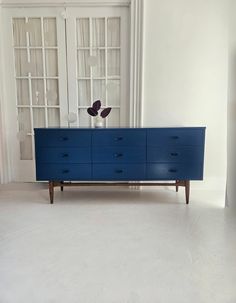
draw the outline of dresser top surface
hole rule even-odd
[[[103,127],[99,128],[93,127],[45,127],[41,128],[33,128],[36,130],[40,130],[44,129],[51,130],[69,130],[67,129],[74,130],[113,130],[126,130],[133,129],[131,130],[140,129],[146,130],[159,129],[197,129],[201,129],[203,130],[207,128],[205,127]]]

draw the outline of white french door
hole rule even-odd
[[[95,119],[87,114],[87,108],[96,100],[100,99],[103,107],[112,107],[111,113],[106,120],[106,126],[128,126],[129,108],[128,92],[129,85],[128,52],[128,9],[120,7],[81,7],[79,8],[46,8],[6,9],[5,16],[6,34],[5,58],[8,105],[9,134],[11,147],[10,154],[12,173],[12,180],[19,181],[35,181],[34,154],[34,127],[82,126],[93,127]]]
[[[71,8],[67,9],[67,41],[69,101],[69,111],[77,114],[79,118],[71,125],[78,126],[93,126],[95,119],[87,114],[87,108],[96,100],[100,99],[103,107],[111,107],[112,109],[110,114],[105,121],[106,126],[115,127],[129,125],[129,98],[128,94],[129,80],[129,65],[128,56],[129,52],[128,43],[128,8],[100,7],[95,8],[90,8],[88,14],[88,8],[81,8],[78,10]]]

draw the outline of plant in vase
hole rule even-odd
[[[95,123],[95,127],[103,127],[103,123],[104,119],[108,116],[111,111],[111,109],[110,107],[102,109],[101,108],[101,102],[102,101],[98,100],[93,103],[92,107],[89,107],[87,110],[88,114],[93,117],[96,117]]]

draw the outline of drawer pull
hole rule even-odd
[[[113,155],[117,158],[119,158],[123,156],[123,154],[121,153],[116,153]]]
[[[178,156],[178,153],[173,152],[172,154],[171,152],[171,156]]]
[[[116,136],[115,141],[122,141],[123,139],[123,137],[117,137]]]
[[[68,137],[62,137],[62,141],[68,141]]]
[[[118,169],[114,171],[117,173],[123,173],[123,170],[122,169]]]
[[[180,138],[178,137],[180,136],[172,136],[171,138],[175,140]]]
[[[70,170],[66,169],[61,172],[64,174],[69,173],[69,171]]]
[[[61,156],[64,158],[65,158],[69,157],[68,153],[65,153]]]
[[[168,171],[171,173],[173,173],[177,172],[177,169],[169,169]]]

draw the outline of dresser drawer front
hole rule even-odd
[[[194,146],[195,147],[190,146],[182,147],[175,146],[171,148],[166,148],[149,146],[147,152],[147,162],[189,162],[191,163],[196,162],[198,163],[203,161],[203,151],[202,147]]]
[[[52,180],[56,181],[64,180],[68,181],[69,180],[90,180],[91,178],[91,165],[87,164],[70,164],[72,165],[66,164],[38,164],[36,169],[37,179],[38,180]]]
[[[203,146],[204,144],[204,139],[205,129],[203,128],[195,128],[197,129],[189,128],[167,128],[163,129],[151,129],[147,131],[147,145],[150,146],[170,146],[168,145],[176,146],[180,145],[193,146]]]
[[[93,131],[92,142],[93,146],[145,146],[146,144],[146,131],[144,130],[135,130],[131,129],[123,130],[106,130],[102,129],[104,130],[97,130]]]
[[[102,147],[96,146],[93,148],[92,155],[92,161],[95,163],[131,163],[129,162],[135,163],[146,162],[146,148],[144,147]]]
[[[66,148],[58,147],[54,148],[42,147],[37,150],[36,154],[37,160],[40,163],[90,163],[91,161],[91,148],[89,147],[84,147],[72,148],[70,147]]]
[[[35,130],[36,134],[35,139],[36,137],[36,146],[39,147],[77,147],[90,146],[91,144],[91,131],[83,130],[76,130],[72,129],[64,130],[57,129],[59,130],[52,130],[48,129],[44,130],[38,129],[39,130]]]
[[[136,180],[144,180],[146,176],[146,165],[144,164],[124,164],[126,165],[118,164],[94,164],[93,167],[93,180],[105,180],[107,181],[112,180],[110,181],[117,180],[131,180],[129,181]]]
[[[183,163],[149,163],[151,164],[147,164],[147,179],[150,180],[202,180],[203,178],[203,167],[202,163]]]

